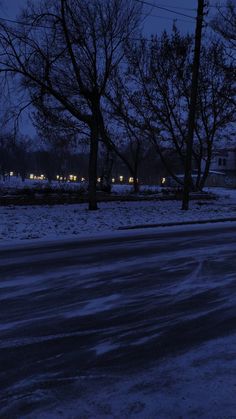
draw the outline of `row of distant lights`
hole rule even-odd
[[[79,180],[77,176],[73,175],[69,175],[69,178],[65,177],[58,175],[57,174],[56,179],[59,181],[68,181],[75,182]],[[30,174],[30,179],[33,180],[44,180],[47,178],[43,174],[39,176],[33,175],[35,174]],[[123,183],[125,181],[124,176],[119,176],[119,182]],[[130,184],[134,183],[134,179],[133,177],[129,177],[128,181]],[[81,182],[85,182],[86,180],[83,176],[81,179]],[[116,179],[114,178],[112,178],[112,183],[116,183]],[[97,180],[98,184],[99,183],[101,182],[101,178],[99,177]],[[13,176],[13,172],[12,173],[11,171],[10,176]]]
[[[78,177],[75,175],[70,175],[67,177],[65,177],[58,175],[57,174],[56,179],[59,181],[68,181],[74,182],[79,181]],[[46,176],[42,174],[38,176],[39,175],[30,174],[29,178],[32,180],[45,180],[46,178]],[[125,180],[124,176],[119,176],[119,178],[118,178],[120,183],[123,183]],[[134,179],[133,177],[129,177],[128,181],[130,184],[134,183]],[[112,183],[114,183],[116,182],[116,178],[113,177],[112,179]],[[86,180],[83,176],[81,179],[81,182],[85,182]],[[9,173],[11,177],[14,176],[14,172],[11,172]],[[101,182],[101,178],[99,177],[97,180],[98,184],[99,183]],[[163,178],[161,183],[165,183],[165,178]]]
[[[68,181],[75,182],[78,180],[79,180],[77,176],[73,175],[69,175],[69,178],[58,175],[56,177],[57,180],[62,181]],[[46,179],[45,175],[41,174],[40,176],[37,176],[33,174],[30,174],[29,178],[32,180],[44,180]],[[122,183],[125,181],[124,176],[119,176],[119,182]],[[130,184],[134,183],[134,179],[133,177],[129,177],[128,181]],[[164,176],[161,180],[161,184],[165,184],[166,183],[166,179]],[[81,179],[81,182],[85,182],[86,180],[83,176]],[[117,179],[113,178],[112,178],[112,183],[115,183]],[[11,172],[9,173],[11,177],[15,175],[13,174],[15,173]],[[101,178],[100,177],[97,180],[99,184],[101,182]]]

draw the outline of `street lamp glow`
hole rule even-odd
[[[164,176],[161,181],[161,184],[165,184],[166,180],[166,178]]]

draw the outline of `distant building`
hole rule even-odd
[[[224,149],[215,151],[212,158],[209,174],[206,182],[206,186],[214,186],[227,187],[236,188],[236,148],[232,148],[230,149]]]

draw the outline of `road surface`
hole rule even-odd
[[[114,237],[87,239],[69,242],[24,244],[0,249],[0,418],[7,418],[181,418],[217,418],[236,417],[236,223],[227,223],[211,227],[207,225],[200,228],[155,229],[150,231],[118,234]]]

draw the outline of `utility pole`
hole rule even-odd
[[[206,0],[198,0],[197,20],[196,24],[195,35],[195,43],[193,65],[192,77],[191,92],[189,113],[188,122],[188,128],[186,149],[185,166],[184,186],[183,195],[182,206],[182,210],[189,210],[189,195],[191,188],[192,179],[191,175],[192,169],[192,157],[193,141],[195,125],[196,106],[197,102],[198,85],[200,61],[202,33],[204,12],[205,5],[204,2]]]

